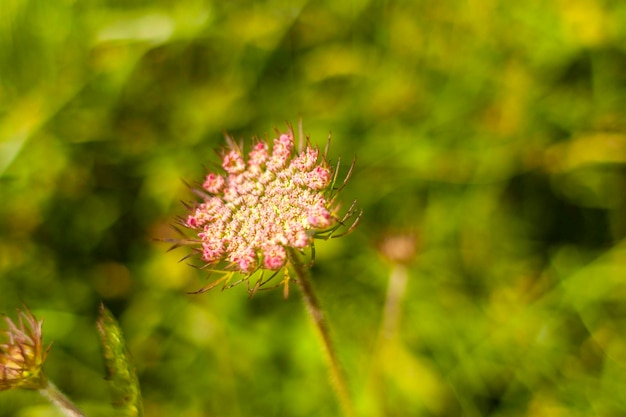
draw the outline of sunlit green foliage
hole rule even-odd
[[[390,1],[2,0],[0,7],[0,312],[27,304],[43,320],[46,341],[55,340],[45,365],[46,373],[91,416],[116,415],[110,407],[103,360],[95,324],[100,300],[117,316],[136,363],[147,416],[339,416],[321,351],[294,287],[287,302],[280,291],[262,291],[249,301],[244,287],[196,296],[186,294],[205,285],[205,274],[178,262],[187,252],[171,251],[153,239],[176,236],[168,226],[193,196],[181,180],[200,180],[227,132],[249,146],[249,138],[303,118],[305,132],[320,146],[332,130],[331,159],[343,158],[342,174],[356,154],[357,167],[343,197],[347,204],[356,198],[365,213],[360,226],[348,237],[319,243],[313,274],[362,416],[613,416],[626,410],[626,245],[626,2],[594,0],[507,1],[503,0]],[[418,235],[419,253],[407,268],[408,283],[399,308],[397,332],[379,339],[391,266],[376,249],[387,232]],[[0,394],[0,416],[43,416],[50,407],[32,393],[10,392]]]

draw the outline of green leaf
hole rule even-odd
[[[142,399],[139,384],[129,351],[126,346],[125,341],[118,323],[112,314],[102,303],[97,324],[101,341],[109,385],[111,393],[113,406],[120,412],[119,416],[132,417],[141,417],[143,413]]]

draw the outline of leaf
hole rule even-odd
[[[132,417],[142,417],[143,409],[140,387],[132,360],[117,320],[105,306],[101,304],[97,325],[103,349],[103,353],[112,400],[112,404],[120,412],[119,416]]]

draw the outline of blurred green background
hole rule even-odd
[[[194,199],[181,180],[194,182],[218,159],[213,150],[223,144],[223,131],[245,140],[301,119],[313,142],[322,145],[332,131],[331,159],[358,157],[356,171],[342,195],[347,205],[356,198],[364,212],[360,226],[348,237],[319,243],[313,277],[334,334],[361,416],[621,416],[626,412],[626,116],[626,3],[606,0],[282,1],[1,0],[0,19],[0,311],[12,314],[23,302],[45,321],[45,337],[54,343],[44,369],[91,416],[112,416],[95,325],[98,304],[102,300],[120,320],[139,372],[147,416],[335,416],[341,414],[328,381],[324,358],[295,287],[286,302],[280,290],[261,292],[249,301],[244,286],[197,296],[186,294],[205,284],[204,274],[179,262],[186,249],[171,252],[154,238],[176,236],[168,225],[186,212],[180,201]],[[391,272],[400,270],[380,254],[379,247],[387,235],[417,235],[418,251],[407,267],[408,285],[395,303],[397,319],[383,313]],[[58,416],[34,392],[0,392],[0,417]],[[380,331],[386,319],[394,323],[392,335]]]

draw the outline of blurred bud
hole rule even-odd
[[[411,231],[406,233],[387,234],[378,244],[378,248],[382,255],[388,260],[393,263],[402,264],[409,264],[416,257],[418,246],[417,235]]]
[[[0,390],[7,390],[17,388],[38,390],[46,386],[46,379],[41,369],[49,348],[43,349],[42,321],[38,321],[29,310],[23,311],[18,310],[18,323],[13,322],[9,317],[4,317],[9,328],[0,333],[0,386]]]

